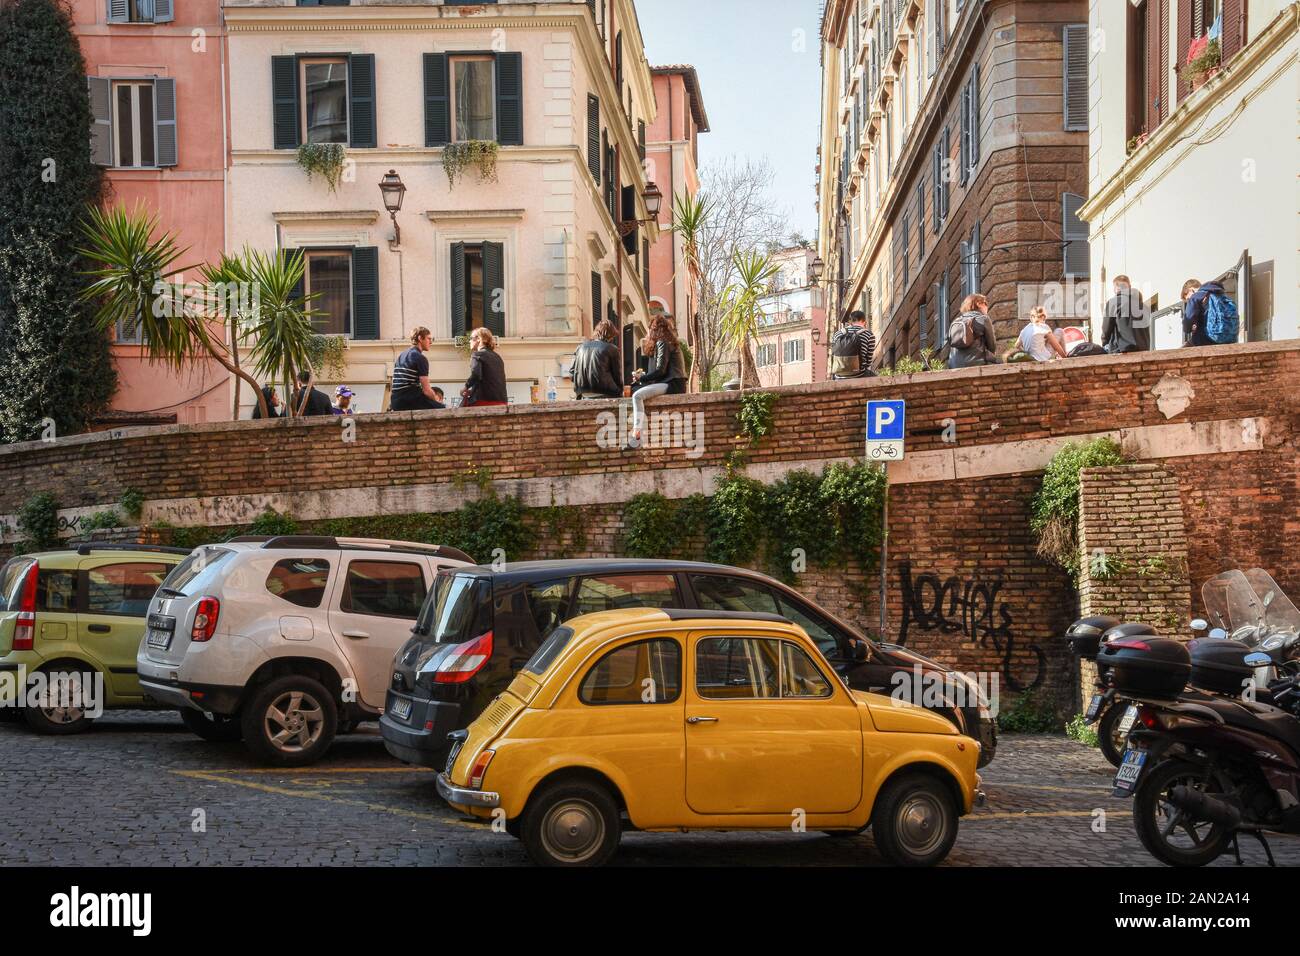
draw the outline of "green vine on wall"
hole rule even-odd
[[[329,381],[338,381],[344,379],[347,373],[347,361],[346,357],[347,339],[342,335],[313,335],[308,342],[308,358],[312,369]]]
[[[18,530],[22,533],[21,551],[42,551],[58,544],[58,513],[59,505],[57,500],[50,492],[38,492],[30,497],[19,509],[17,515]]]
[[[736,415],[740,435],[748,439],[750,447],[756,446],[761,439],[771,434],[774,426],[774,407],[778,397],[775,392],[748,392],[742,395]]]
[[[471,140],[466,142],[450,143],[443,147],[442,162],[450,187],[455,188],[457,179],[462,177],[466,169],[473,167],[477,171],[480,182],[489,183],[497,183],[497,161],[500,145],[494,141]]]
[[[309,181],[317,174],[323,178],[332,193],[336,192],[346,165],[346,151],[344,145],[339,143],[305,143],[298,148],[297,162],[307,173]]]
[[[1030,526],[1038,541],[1037,550],[1038,555],[1057,564],[1069,572],[1077,584],[1080,568],[1079,546],[1077,530],[1080,502],[1081,471],[1086,468],[1125,464],[1125,460],[1119,445],[1109,438],[1098,438],[1086,443],[1072,442],[1061,448],[1047,465],[1040,488],[1032,500]]]

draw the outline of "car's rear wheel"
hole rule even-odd
[[[276,679],[258,689],[243,707],[241,715],[242,732],[246,746],[258,757],[267,762],[282,766],[301,766],[315,762],[326,752],[335,737],[338,724],[337,706],[332,696],[320,682],[304,675],[292,675]]]
[[[214,715],[190,708],[186,708],[180,711],[181,720],[188,729],[205,741],[217,743],[226,743],[239,741],[244,734],[238,717]]]
[[[547,787],[530,801],[523,815],[521,837],[532,862],[545,866],[598,866],[607,863],[616,852],[621,834],[621,824],[618,806],[606,787],[585,781],[561,781]]]
[[[956,839],[958,814],[952,795],[942,782],[927,774],[914,772],[901,775],[888,781],[879,793],[872,819],[872,831],[877,847],[890,863],[900,866],[930,866],[944,860]]]
[[[29,694],[34,695],[34,706],[23,707],[23,715],[29,727],[36,732],[53,735],[67,735],[86,732],[91,728],[94,719],[87,714],[96,704],[90,697],[94,692],[96,671],[83,672],[56,666],[38,671]]]

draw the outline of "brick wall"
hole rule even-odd
[[[1064,573],[1037,558],[1028,528],[1028,505],[1050,453],[1064,438],[1112,434],[1145,463],[1158,462],[1177,491],[1186,527],[1189,578],[1194,587],[1224,566],[1263,566],[1291,593],[1300,592],[1300,552],[1292,546],[1300,527],[1300,408],[1293,383],[1300,379],[1300,342],[1180,350],[1146,356],[1119,356],[777,388],[773,433],[750,454],[750,473],[767,481],[787,470],[862,455],[865,400],[902,397],[908,401],[908,460],[894,471],[887,595],[889,636],[965,670],[993,670],[1005,689],[1039,686],[1065,699],[1071,696],[1071,666],[1060,636],[1077,613],[1077,597]],[[336,419],[184,425],[103,433],[0,448],[0,518],[12,530],[13,514],[35,491],[51,491],[70,519],[78,509],[111,507],[128,487],[145,493],[145,524],[237,525],[268,503],[303,520],[456,508],[466,493],[455,478],[477,467],[489,468],[501,493],[519,493],[529,505],[580,504],[587,518],[586,554],[620,554],[622,503],[638,491],[656,488],[673,498],[708,490],[726,455],[745,444],[737,437],[735,392],[659,399],[651,407],[700,419],[704,440],[698,448],[669,447],[630,453],[609,445],[615,402],[360,416],[350,442]],[[797,586],[875,633],[879,613],[876,577],[853,568],[806,573]],[[1186,403],[1168,401],[1171,380]]]

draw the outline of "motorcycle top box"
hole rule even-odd
[[[1245,664],[1244,659],[1253,649],[1239,641],[1211,638],[1199,638],[1190,642],[1188,648],[1191,664],[1190,685],[1200,690],[1239,697],[1253,675],[1253,668]]]
[[[1177,640],[1152,636],[1122,638],[1103,643],[1096,660],[1099,667],[1111,668],[1111,680],[1118,693],[1123,696],[1169,699],[1177,697],[1186,687],[1191,671],[1190,655],[1184,644]]]
[[[1066,640],[1073,653],[1081,657],[1094,658],[1099,651],[1102,635],[1120,623],[1116,618],[1105,616],[1091,616],[1082,618],[1070,625],[1065,634]]]

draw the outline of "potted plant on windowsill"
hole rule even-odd
[[[499,145],[496,141],[476,140],[448,143],[443,147],[442,156],[443,168],[447,175],[450,187],[454,189],[457,180],[468,167],[474,167],[481,182],[497,182],[497,160]]]
[[[1219,72],[1221,61],[1221,46],[1218,38],[1201,37],[1191,43],[1188,52],[1187,62],[1180,71],[1180,77],[1194,91],[1198,89]]]
[[[1142,146],[1147,140],[1149,135],[1144,127],[1140,132],[1129,139],[1126,145],[1126,155],[1130,155]]]
[[[307,143],[299,147],[297,157],[298,164],[307,172],[309,181],[315,175],[320,175],[325,181],[332,193],[336,192],[346,164],[346,150],[342,143]]]

